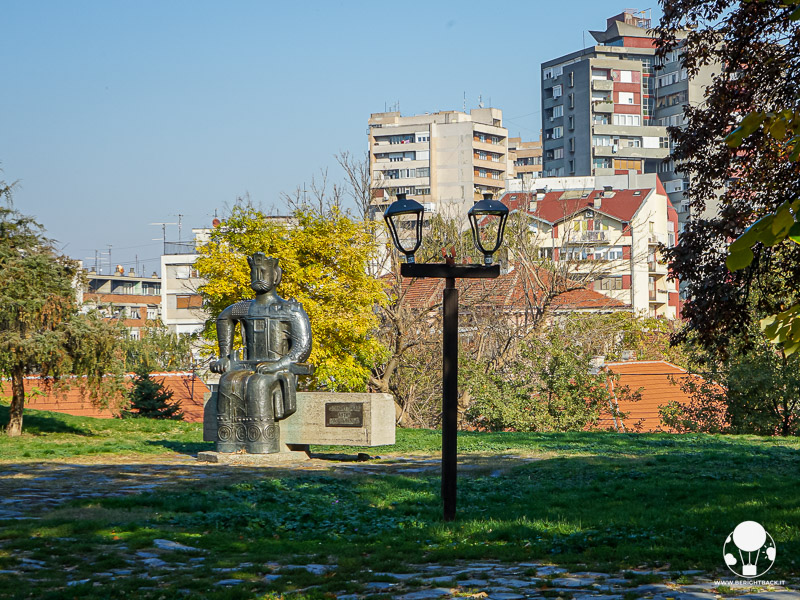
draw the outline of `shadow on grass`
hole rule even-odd
[[[64,433],[90,437],[94,435],[91,431],[71,425],[68,421],[70,416],[56,413],[51,413],[44,411],[36,411],[26,410],[23,415],[23,432],[34,435],[43,435],[57,433]],[[5,429],[9,421],[9,407],[4,405],[0,405],[0,428]]]
[[[145,443],[151,446],[159,446],[178,453],[196,457],[199,451],[213,451],[215,448],[214,442],[187,442],[163,440],[150,440]]]

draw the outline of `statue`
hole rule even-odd
[[[279,452],[280,434],[278,421],[296,412],[296,393],[297,375],[311,373],[309,366],[301,363],[308,358],[311,351],[312,339],[309,319],[301,304],[293,300],[287,301],[277,296],[276,289],[280,282],[282,273],[277,259],[258,252],[247,258],[251,271],[251,287],[256,293],[255,299],[238,302],[225,308],[216,320],[220,359],[211,364],[211,371],[223,374],[219,382],[217,406],[217,452],[232,452],[244,450],[249,453],[261,454]],[[241,324],[244,351],[231,352],[236,322]]]

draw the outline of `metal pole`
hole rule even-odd
[[[457,438],[458,384],[458,291],[455,286],[455,278],[447,277],[445,289],[443,291],[443,403],[442,426],[442,479],[443,517],[445,521],[455,520],[457,493]]]

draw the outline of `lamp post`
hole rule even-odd
[[[456,512],[457,490],[458,336],[458,291],[455,285],[456,278],[497,278],[500,273],[499,264],[493,264],[493,255],[502,244],[505,225],[508,215],[508,208],[500,202],[492,199],[492,193],[486,193],[482,200],[473,205],[468,212],[475,247],[484,255],[484,264],[456,265],[451,258],[444,263],[415,263],[414,254],[421,245],[424,207],[413,199],[407,199],[405,194],[397,194],[397,200],[386,209],[384,216],[394,244],[406,257],[406,262],[401,265],[401,277],[424,278],[445,278],[445,286],[443,293],[443,380],[442,427],[442,471],[441,492],[443,504],[443,517],[446,522],[454,520]],[[484,240],[493,220],[497,223],[496,237],[489,246],[484,246]],[[403,231],[414,231],[414,240],[403,239]]]

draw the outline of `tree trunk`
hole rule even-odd
[[[7,435],[13,437],[21,435],[23,420],[24,396],[25,392],[24,387],[24,372],[22,368],[14,367],[12,370],[12,399],[9,413],[10,417],[6,430]]]

